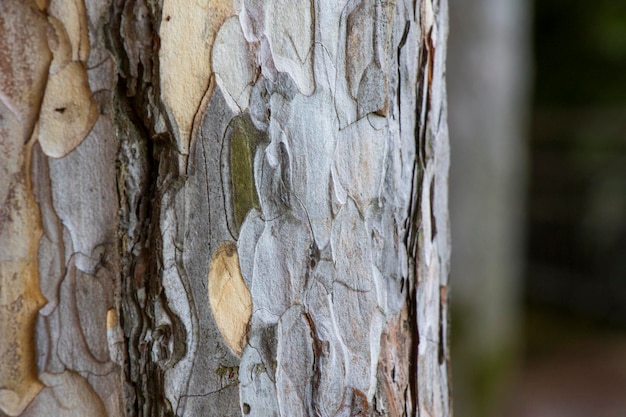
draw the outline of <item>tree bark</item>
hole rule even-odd
[[[0,179],[0,413],[12,416],[241,416],[450,415],[447,331],[447,285],[450,249],[447,207],[448,146],[444,81],[447,26],[447,0],[388,2],[378,0],[289,2],[284,1],[146,0],[11,0],[0,3],[0,118],[2,175]]]

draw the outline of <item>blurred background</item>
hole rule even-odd
[[[452,270],[452,354],[455,417],[626,417],[626,1],[620,0],[473,0],[449,0],[450,20],[448,67],[449,124],[452,148],[450,192],[453,247]]]

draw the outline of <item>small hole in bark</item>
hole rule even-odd
[[[65,112],[66,108],[67,107],[63,107],[59,108],[55,108],[55,111],[58,112],[62,114]]]
[[[309,265],[311,269],[315,268],[320,257],[320,253],[318,248],[317,247],[314,242],[309,245],[309,249],[308,253],[309,257]]]
[[[172,17],[168,16],[164,19],[169,22],[171,18]]]
[[[246,403],[244,403],[243,406],[243,410],[244,414],[249,414],[250,412],[250,406]]]

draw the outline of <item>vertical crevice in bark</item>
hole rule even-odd
[[[419,360],[418,362],[419,354],[420,334],[418,324],[418,317],[416,313],[417,307],[417,298],[416,289],[417,285],[411,285],[407,293],[408,322],[409,327],[408,331],[412,333],[412,337],[409,343],[409,350],[410,354],[408,360],[409,374],[407,391],[410,396],[410,400],[407,397],[406,412],[408,416],[414,415],[419,406],[419,389],[420,379]],[[413,267],[416,268],[416,263]]]
[[[118,79],[116,101],[117,106],[116,125],[121,142],[118,166],[118,180],[123,222],[120,232],[123,269],[122,319],[128,348],[127,382],[129,386],[128,410],[134,415],[147,417],[173,415],[174,411],[164,392],[164,371],[186,354],[185,328],[169,306],[162,284],[164,233],[161,229],[162,205],[168,193],[174,192],[181,186],[177,161],[179,157],[174,148],[172,138],[159,106],[158,63],[156,56],[159,40],[156,31],[159,12],[158,5],[137,0],[126,2],[117,1],[112,8],[109,30],[109,47],[118,59],[120,75]]]
[[[150,375],[146,370],[146,354],[150,352],[145,343],[146,331],[152,327],[149,322],[151,306],[147,299],[146,285],[150,283],[154,273],[153,266],[155,261],[150,242],[151,232],[151,223],[155,191],[153,182],[152,147],[148,136],[137,120],[131,121],[129,116],[135,113],[125,100],[125,90],[119,82],[116,118],[117,132],[121,140],[118,167],[118,190],[120,197],[121,216],[120,233],[121,238],[122,286],[122,300],[121,321],[123,325],[128,353],[126,370],[128,387],[127,410],[131,416],[145,415],[144,410],[146,387],[142,377]]]

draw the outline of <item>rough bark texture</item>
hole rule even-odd
[[[447,332],[447,283],[449,255],[447,204],[448,146],[444,82],[447,0],[401,1],[287,1],[87,0],[1,1],[0,7],[0,118],[2,175],[0,179],[0,413],[12,416],[151,416],[450,415]]]

